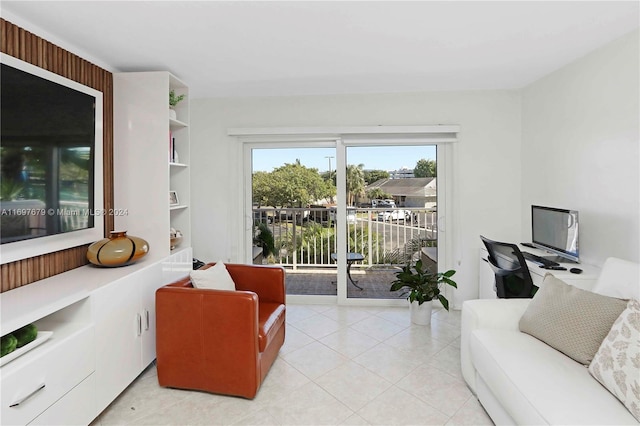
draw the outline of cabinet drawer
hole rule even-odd
[[[96,417],[95,400],[95,375],[93,374],[84,380],[33,421],[29,426],[52,426],[56,425],[65,426],[90,424],[92,420]]]
[[[56,331],[50,340],[1,368],[0,389],[2,400],[0,411],[0,416],[3,424],[27,424],[35,418],[77,385],[94,371],[94,328],[91,323],[69,332],[60,332]]]

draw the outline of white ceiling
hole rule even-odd
[[[497,2],[473,1],[356,2],[320,1],[309,2],[187,1],[2,1],[2,17],[114,71],[168,70],[189,84],[192,97],[263,96],[520,88],[638,27],[640,12],[639,1]]]

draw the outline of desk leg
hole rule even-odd
[[[357,288],[361,290],[363,290],[363,288],[357,285],[357,282],[353,280],[352,276],[351,275],[351,267],[353,263],[354,262],[347,262],[347,275],[351,283]]]

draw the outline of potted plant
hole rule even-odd
[[[402,289],[406,289],[407,298],[411,303],[410,307],[411,311],[411,318],[413,323],[424,325],[430,324],[432,305],[432,300],[437,298],[446,310],[449,311],[449,303],[445,296],[441,293],[441,285],[447,284],[457,289],[457,283],[450,278],[457,271],[451,270],[444,272],[432,272],[427,268],[423,268],[422,260],[418,260],[415,264],[412,272],[411,261],[396,274],[396,279],[391,284],[390,291],[397,291]]]
[[[0,180],[0,200],[5,201],[12,201],[16,199],[20,194],[24,188],[23,184],[12,179],[4,178]]]
[[[180,102],[185,98],[185,94],[180,95],[176,95],[175,89],[171,89],[169,93],[169,114],[170,118],[175,120],[176,118],[176,113],[174,109],[176,105]]]
[[[272,254],[275,255],[277,251],[276,250],[274,239],[272,231],[268,228],[267,224],[260,222],[262,223],[258,223],[256,233],[253,241],[256,246],[262,248],[263,257],[266,259]]]

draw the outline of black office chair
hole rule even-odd
[[[480,236],[489,253],[488,261],[490,266],[494,272],[496,284],[496,291],[498,298],[532,298],[538,288],[533,285],[531,276],[526,262],[521,252],[516,244],[493,241],[482,236]]]

